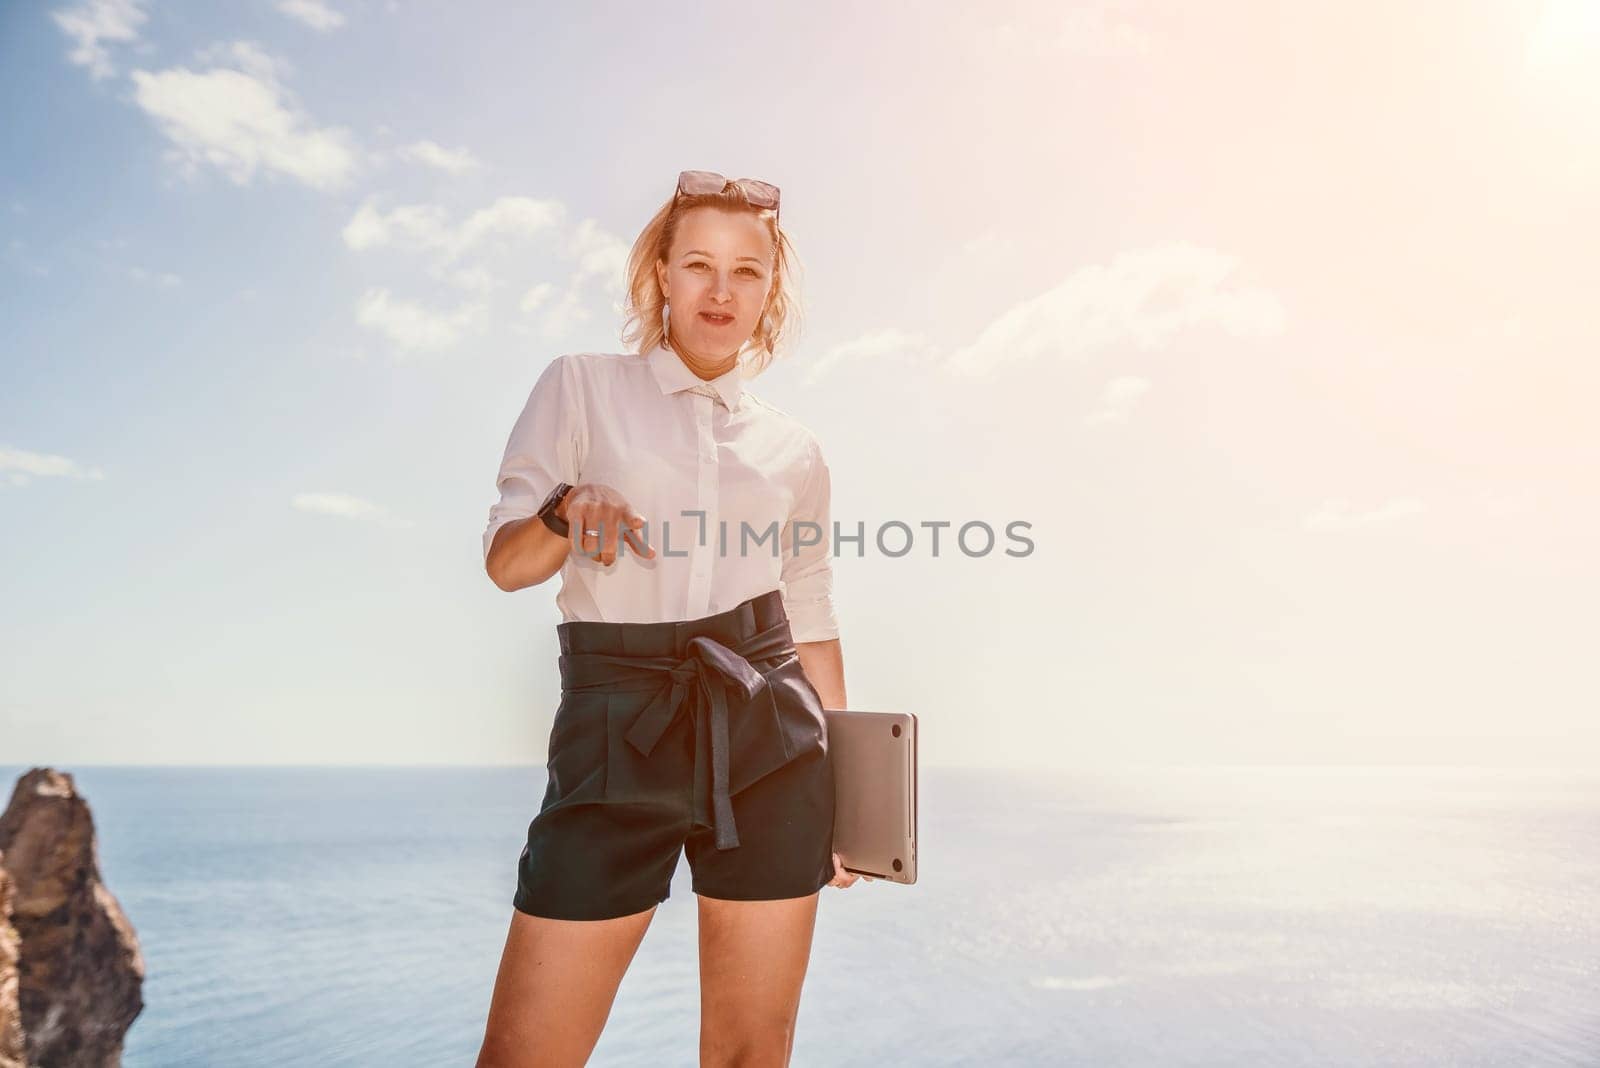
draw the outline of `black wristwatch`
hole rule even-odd
[[[551,531],[563,538],[569,537],[569,524],[555,513],[565,496],[575,487],[563,482],[557,484],[541,505],[536,514]]]

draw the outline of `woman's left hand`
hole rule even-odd
[[[842,888],[848,888],[859,878],[864,877],[844,870],[839,854],[835,852],[832,856],[835,869],[835,877],[826,885]],[[868,882],[875,881],[871,876],[864,876]]]

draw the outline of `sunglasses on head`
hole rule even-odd
[[[680,172],[674,199],[674,205],[680,195],[720,195],[730,184],[738,187],[753,206],[774,210],[777,220],[779,213],[779,188],[769,183],[751,178],[729,179],[719,173],[699,170],[688,170]]]

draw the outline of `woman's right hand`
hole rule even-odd
[[[585,557],[596,558],[603,565],[614,564],[619,552],[619,534],[640,557],[655,558],[655,551],[645,543],[638,531],[646,521],[633,510],[621,493],[606,485],[595,483],[579,483],[567,494],[556,513],[569,523],[569,539],[573,552]],[[599,537],[585,531],[600,531]]]

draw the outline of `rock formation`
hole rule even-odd
[[[34,1068],[115,1068],[120,1065],[123,1036],[143,1006],[141,994],[144,966],[136,937],[112,893],[101,882],[92,817],[71,776],[49,768],[34,768],[20,778],[0,822],[0,1068],[25,1065]]]
[[[20,940],[10,922],[13,891],[10,879],[4,868],[0,866],[0,1068],[24,1068],[24,1047],[18,998],[18,978],[17,969],[20,947]],[[3,854],[0,854],[0,864],[3,864]]]

